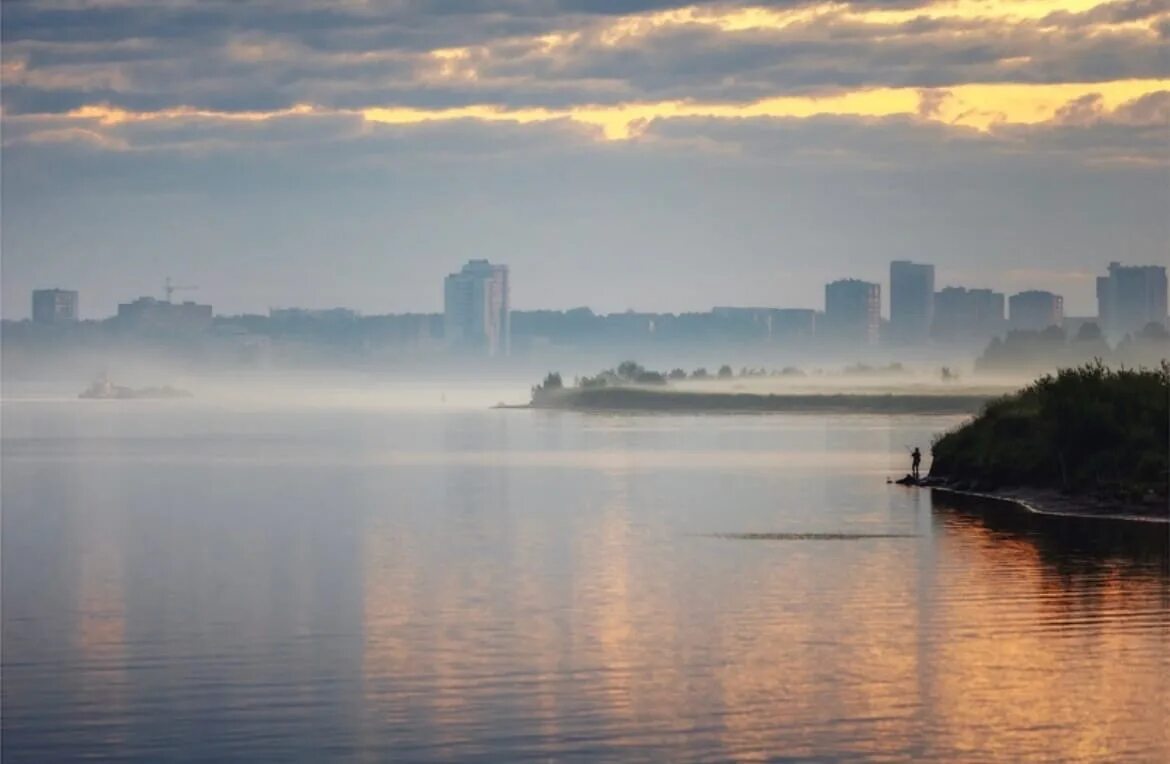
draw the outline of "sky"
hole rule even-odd
[[[78,288],[83,318],[103,318],[137,295],[161,296],[164,278],[199,289],[180,293],[228,314],[291,306],[348,306],[369,314],[442,310],[442,277],[473,257],[509,264],[513,307],[686,312],[724,305],[821,308],[825,281],[852,276],[886,283],[891,258],[935,263],[937,284],[1063,293],[1068,315],[1095,314],[1094,279],[1110,261],[1166,265],[1170,255],[1170,0],[984,0],[740,3],[639,0],[5,0],[2,9],[0,311],[6,319],[28,316],[31,288]]]

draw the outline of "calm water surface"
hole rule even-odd
[[[906,449],[957,421],[941,417],[707,416],[598,416],[470,408],[217,407],[199,403],[6,401],[3,408],[3,761],[126,760],[477,760],[561,759],[706,760],[1167,761],[1170,756],[1170,587],[1165,547],[1103,537],[1099,529],[1045,528],[948,504],[940,495],[885,485],[886,476],[905,472]]]

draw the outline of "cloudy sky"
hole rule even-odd
[[[1166,263],[1170,237],[1170,0],[1004,0],[711,3],[658,0],[5,0],[2,11],[3,316],[27,316],[30,289],[41,286],[78,288],[85,317],[107,316],[120,300],[160,292],[164,276],[200,286],[195,296],[224,312],[264,311],[271,306],[351,306],[368,313],[439,310],[442,276],[472,256],[512,265],[514,306],[683,311],[719,305],[821,306],[824,281],[846,275],[885,281],[890,258],[935,262],[939,283],[1063,292],[1070,314],[1094,313],[1093,276],[1109,262]]]

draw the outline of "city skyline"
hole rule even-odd
[[[1005,278],[988,278],[962,270],[939,271],[936,263],[928,263],[936,268],[935,292],[949,286],[989,290],[1007,295],[1033,290],[1054,291],[1064,297],[1066,314],[1081,316],[1096,315],[1098,302],[1097,280],[1102,274],[1091,267],[1064,274],[1019,268]],[[131,278],[126,283],[144,285],[139,292],[129,288],[109,287],[101,290],[64,279],[34,282],[20,294],[5,278],[5,296],[0,308],[4,320],[20,320],[29,317],[28,294],[34,291],[59,290],[84,292],[87,297],[78,310],[81,320],[93,320],[116,314],[118,305],[131,298],[142,296],[165,298],[164,280]],[[600,299],[554,305],[534,300],[522,300],[518,306],[513,298],[513,309],[527,310],[566,309],[586,306],[601,313],[642,312],[672,313],[703,312],[719,305],[747,307],[755,305],[773,304],[778,307],[824,311],[823,299],[810,304],[806,293],[796,298],[798,302],[782,303],[772,300],[754,300],[745,295],[739,300],[702,296],[675,306],[662,303],[650,290],[633,304],[612,303],[602,290]],[[442,312],[443,291],[432,289],[434,299],[416,297],[394,304],[343,303],[321,298],[298,303],[290,299],[238,304],[226,298],[232,290],[226,290],[212,301],[219,315],[264,314],[271,310],[291,307],[320,310],[344,307],[368,315]],[[861,271],[836,270],[822,281],[810,284],[814,294],[820,295],[825,284],[844,277],[885,284],[881,294],[883,319],[891,318],[889,267],[897,259]],[[1077,283],[1077,289],[1065,291],[1044,282],[1046,278],[1059,283]],[[1126,259],[1121,265],[1129,268],[1164,267]],[[432,278],[443,270],[442,265],[420,274]],[[200,287],[202,297],[185,297],[193,300],[207,299],[208,290]],[[1006,281],[1017,286],[1004,288],[994,285]]]
[[[949,310],[976,311],[979,320],[984,322],[996,303],[986,301],[999,297],[999,319],[1011,325],[1010,298],[1052,294],[1059,299],[1059,307],[1054,315],[1109,320],[1102,310],[1110,299],[1123,307],[1130,321],[1126,328],[1133,330],[1142,326],[1141,316],[1151,321],[1166,304],[1166,266],[1129,264],[1113,261],[1108,264],[1106,275],[1095,274],[1095,303],[1090,311],[1081,313],[1066,310],[1066,296],[1038,287],[1022,289],[1016,292],[1004,292],[983,286],[946,282],[935,279],[935,264],[893,259],[887,265],[887,279],[874,282],[855,276],[840,277],[821,285],[822,290],[835,284],[854,282],[878,285],[877,318],[885,326],[886,338],[902,341],[893,309],[896,273],[929,274],[929,278],[910,289],[913,298],[921,303],[924,298],[916,293],[929,286],[928,313],[914,316],[916,323],[925,320],[925,326],[917,329],[916,343],[937,333],[935,303],[940,296],[946,298]],[[817,306],[728,304],[709,304],[694,310],[648,310],[634,305],[613,311],[597,310],[590,304],[554,306],[518,307],[512,306],[510,268],[507,264],[496,266],[485,259],[471,258],[459,273],[450,273],[445,277],[440,304],[424,310],[389,310],[368,313],[352,305],[272,305],[260,310],[235,313],[217,309],[214,315],[264,315],[295,311],[325,312],[348,311],[361,315],[444,314],[450,299],[450,285],[455,277],[469,274],[480,266],[503,269],[506,311],[562,311],[587,308],[599,314],[645,313],[650,314],[724,313],[759,310],[797,314],[809,311],[823,316],[828,306],[827,293]],[[21,320],[34,317],[38,295],[51,296],[62,294],[71,297],[70,320],[99,320],[123,313],[127,306],[120,297],[114,312],[100,317],[80,315],[77,297],[84,289],[55,287],[37,287],[31,291],[33,310],[20,317],[4,316],[5,320]],[[172,303],[172,291],[199,289],[195,286],[174,287],[168,276],[163,282],[162,299],[149,294],[135,297],[134,302]],[[1110,292],[1110,285],[1119,273],[1130,280],[1129,292]],[[1124,303],[1139,284],[1143,292],[1142,305],[1124,308]],[[980,299],[982,306],[957,305],[955,299]],[[198,300],[185,300],[174,304],[195,304]]]
[[[651,1],[446,4],[440,14],[413,3],[162,3],[29,0],[5,5],[3,51],[3,316],[21,315],[30,289],[57,284],[83,287],[85,314],[104,315],[129,294],[154,294],[160,273],[198,284],[229,314],[282,305],[351,305],[366,312],[434,309],[434,271],[469,255],[507,263],[540,288],[515,288],[517,307],[593,304],[598,310],[689,310],[718,303],[808,306],[823,284],[847,274],[878,283],[890,260],[932,261],[940,284],[971,284],[1010,293],[1041,287],[1063,294],[1070,314],[1091,313],[1100,259],[1162,263],[1170,233],[1165,137],[1170,95],[1162,51],[1169,12],[1162,3],[1005,2],[989,6],[922,0],[883,9],[865,5],[698,3]]]
[[[857,370],[885,367],[898,372],[901,362],[972,363],[976,373],[1014,372],[1099,358],[1122,364],[1150,364],[1167,335],[1166,270],[1163,266],[1123,266],[1114,260],[1097,276],[1099,315],[1065,315],[1063,296],[1038,288],[1006,295],[987,288],[947,285],[934,291],[934,264],[891,260],[888,283],[842,277],[823,285],[823,307],[717,305],[704,310],[678,313],[628,310],[608,313],[585,308],[523,310],[510,307],[510,265],[474,257],[443,278],[443,311],[366,314],[347,306],[270,308],[266,314],[230,314],[194,300],[173,300],[174,293],[198,288],[164,279],[163,297],[143,296],[119,304],[116,315],[97,321],[75,321],[79,291],[50,289],[32,292],[35,321],[4,321],[4,340],[12,355],[57,364],[77,352],[79,357],[141,353],[220,368],[363,368],[489,366],[499,369],[614,355],[676,364],[686,356],[700,368],[709,353],[757,371],[763,359],[783,364],[852,362]],[[895,315],[882,315],[882,292],[890,293]]]

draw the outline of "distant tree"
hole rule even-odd
[[[621,379],[628,380],[636,380],[639,375],[645,371],[643,367],[634,361],[623,361],[617,368],[617,374]]]
[[[1170,339],[1170,333],[1164,325],[1155,321],[1151,321],[1140,330],[1137,335],[1139,339],[1162,341]]]
[[[1071,344],[1067,342],[1067,334],[1063,328],[1053,325],[1042,331],[1026,330],[1013,330],[1008,332],[1004,339],[994,338],[976,361],[975,366],[977,372],[992,370],[997,371],[1038,371],[1058,368],[1065,365],[1084,362],[1093,357],[1106,358],[1110,351],[1104,340]]]
[[[633,380],[639,384],[650,385],[661,385],[666,384],[666,379],[661,373],[653,371],[642,371]]]
[[[694,370],[691,374],[691,379],[707,379],[710,375],[705,367],[701,367]]]
[[[669,372],[668,379],[675,380],[682,380],[687,377],[687,373],[683,369],[679,368],[675,368]]]
[[[546,376],[542,383],[531,388],[531,394],[533,402],[539,402],[543,397],[552,392],[559,391],[563,388],[563,383],[561,375],[557,372],[550,372]]]
[[[717,374],[719,379],[728,379],[733,377],[733,371],[730,366],[725,364],[719,368]]]
[[[1055,325],[1051,325],[1040,333],[1040,338],[1045,341],[1054,344],[1059,344],[1063,345],[1067,339],[1067,335],[1065,331],[1062,327]]]
[[[1098,324],[1094,322],[1086,322],[1079,327],[1075,338],[1077,342],[1083,342],[1098,341],[1103,339],[1103,334]]]

